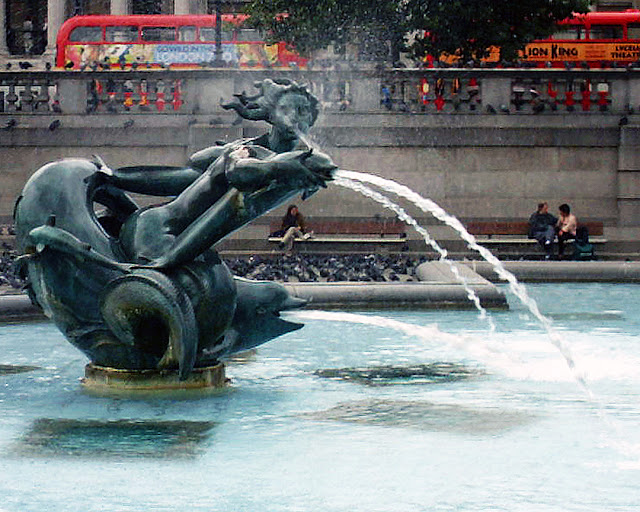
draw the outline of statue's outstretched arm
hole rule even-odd
[[[125,191],[157,196],[177,196],[189,186],[209,168],[224,152],[228,145],[220,146],[206,148],[193,154],[190,158],[187,167],[156,165],[143,165],[122,167],[112,170],[105,167],[102,172],[106,175],[108,183]]]
[[[332,173],[337,168],[327,156],[320,153],[315,154],[311,151],[302,151],[298,150],[279,154],[272,153],[267,159],[247,158],[240,158],[232,161],[226,172],[229,183],[239,190],[246,192],[252,192],[273,184],[284,185],[289,187],[293,190],[303,191],[320,187],[326,187],[325,181],[332,179]]]
[[[203,172],[228,149],[228,144],[226,145],[220,145],[208,147],[197,152],[190,156],[189,161],[189,166],[202,172]]]
[[[125,191],[157,196],[174,196],[179,194],[195,181],[201,174],[198,170],[188,167],[153,165],[123,167],[113,170],[111,175],[107,179],[109,184]]]

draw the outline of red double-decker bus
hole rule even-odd
[[[219,62],[218,56],[228,66],[247,68],[275,68],[306,67],[307,60],[287,48],[284,42],[269,45],[265,43],[258,31],[245,26],[247,15],[223,14],[221,28],[221,41],[219,46],[215,15],[106,15],[76,16],[65,21],[58,32],[56,66],[71,69],[142,66],[151,67],[195,67]]]
[[[562,67],[567,63],[587,63],[591,68],[614,63],[624,65],[640,60],[640,10],[627,10],[620,12],[591,12],[584,14],[576,14],[571,18],[559,22],[555,31],[550,37],[533,41],[522,50],[519,57],[520,62],[531,62],[540,67],[548,65],[555,67]],[[483,62],[496,63],[500,60],[500,48],[491,47]],[[438,60],[451,64],[459,61],[459,55],[443,54]],[[431,55],[424,59],[430,65],[435,60]]]
[[[628,10],[621,12],[591,12],[584,14],[577,14],[573,18],[560,22],[556,31],[548,38],[535,41],[527,45],[521,55],[521,60],[539,63],[550,62],[555,65],[567,62],[585,62],[591,65],[597,65],[601,63],[611,63],[626,64],[640,60],[640,10]]]

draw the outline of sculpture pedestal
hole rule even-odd
[[[194,368],[186,380],[180,382],[178,370],[125,370],[99,366],[90,363],[85,366],[85,376],[82,380],[82,384],[88,389],[98,391],[102,390],[145,391],[205,389],[224,388],[228,382],[225,376],[225,369],[223,364],[200,368]]]

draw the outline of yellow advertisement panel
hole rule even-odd
[[[631,62],[640,60],[640,42],[625,42],[627,41],[602,43],[594,42],[563,42],[545,41],[528,44],[520,54],[520,60],[543,63],[548,62],[616,61]],[[499,47],[490,47],[488,54],[482,61],[487,62],[497,62],[500,58]],[[460,61],[459,55],[453,54],[442,54],[439,60],[451,65]]]
[[[602,60],[607,61],[634,61],[640,59],[640,43],[626,42],[605,43],[571,42],[557,42],[549,41],[547,42],[538,42],[527,45],[522,53],[522,60],[539,62],[552,61],[598,61]]]

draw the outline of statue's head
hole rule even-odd
[[[233,109],[243,118],[251,120],[263,120],[273,125],[275,129],[293,138],[299,134],[306,134],[318,117],[318,99],[308,91],[307,87],[287,79],[266,79],[254,85],[261,91],[257,95],[249,97],[244,94],[236,95],[236,100],[221,106],[226,109]]]

